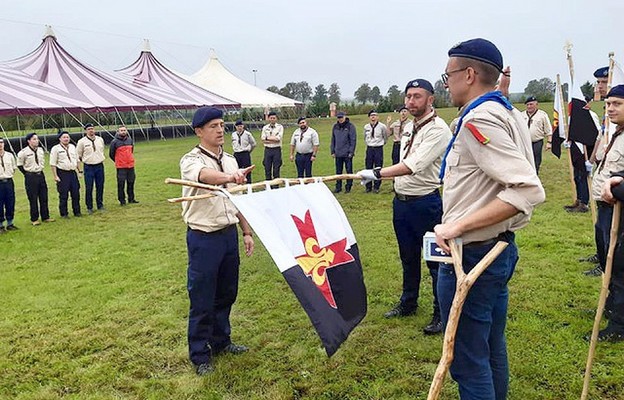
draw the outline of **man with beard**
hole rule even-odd
[[[406,110],[415,118],[406,124],[401,135],[400,162],[390,167],[363,170],[358,173],[365,182],[377,181],[384,177],[395,177],[394,183],[395,197],[393,201],[393,224],[398,243],[403,272],[403,288],[400,300],[395,307],[384,314],[385,318],[402,317],[412,315],[417,311],[421,276],[421,256],[424,234],[428,231],[433,231],[434,226],[441,222],[442,206],[439,175],[442,156],[451,137],[451,132],[447,124],[433,110],[434,90],[430,82],[423,79],[416,79],[407,83],[405,90],[405,100]],[[424,328],[424,334],[436,334],[442,332],[442,325],[437,295],[438,262],[426,261],[433,282],[433,317],[430,324]]]
[[[134,187],[136,178],[135,169],[135,159],[133,153],[134,146],[132,138],[128,134],[128,129],[124,126],[120,126],[115,137],[111,143],[109,151],[109,157],[114,161],[117,172],[117,177],[118,199],[121,206],[126,206],[126,198],[124,189],[127,187],[128,204],[139,203],[135,198]]]
[[[309,128],[305,117],[300,117],[298,120],[299,129],[295,130],[292,136],[290,146],[290,160],[295,162],[297,170],[298,178],[312,177],[312,166],[317,154],[320,142],[319,141],[319,136],[316,130]]]

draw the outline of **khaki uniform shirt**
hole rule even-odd
[[[536,142],[543,139],[548,136],[552,136],[552,127],[547,113],[542,110],[538,109],[533,115],[531,119],[526,110],[521,113],[527,127],[530,118],[531,124],[529,130],[532,142]]]
[[[304,154],[313,153],[313,146],[319,146],[319,136],[316,130],[308,127],[306,131],[302,133],[301,129],[299,128],[295,130],[292,136],[290,144],[295,146],[296,153]]]
[[[12,153],[5,151],[4,150],[4,154],[0,158],[0,179],[7,179],[12,178],[17,167],[16,164],[15,158]]]
[[[380,122],[379,121],[375,127],[374,133],[370,122],[364,126],[364,136],[366,145],[372,147],[377,147],[385,145],[388,137],[388,131],[386,125]]]
[[[442,158],[452,134],[447,124],[440,117],[436,117],[431,121],[419,129],[412,143],[411,149],[407,149],[413,133],[413,122],[408,122],[404,128],[401,143],[400,160],[412,171],[411,175],[399,176],[395,178],[394,188],[397,193],[405,195],[420,196],[428,194],[441,187],[439,176]],[[432,116],[433,112],[419,119],[423,122]]]
[[[282,143],[283,134],[284,130],[282,125],[276,123],[272,128],[270,124],[265,125],[262,129],[261,136],[261,140],[265,140],[269,136],[277,136],[279,139],[279,143],[273,143],[265,144],[265,147],[270,148],[276,148],[281,147]]]
[[[50,152],[50,165],[62,170],[69,171],[76,170],[78,165],[78,158],[76,148],[73,144],[69,143],[67,149],[63,145],[59,144],[53,146]]]
[[[232,145],[234,153],[246,151],[251,152],[256,146],[256,142],[252,134],[249,131],[245,130],[239,134],[239,132],[235,130],[232,134]]]
[[[78,157],[84,164],[95,165],[102,163],[105,159],[104,150],[104,140],[100,137],[96,135],[93,141],[89,137],[85,136],[77,142],[76,150]]]
[[[592,178],[592,195],[593,199],[602,201],[601,194],[602,188],[606,180],[610,178],[612,174],[624,170],[624,134],[620,134],[616,138],[604,159],[604,165],[602,161],[598,163],[598,165]]]
[[[396,142],[401,142],[401,136],[405,130],[405,126],[410,122],[408,118],[404,121],[398,120],[393,122],[390,126],[389,129],[391,133],[393,138],[393,142],[398,143]]]
[[[17,159],[17,166],[22,166],[26,172],[37,173],[43,171],[44,167],[45,160],[44,151],[40,146],[36,148],[37,155],[35,158],[35,152],[29,147],[31,146],[27,146],[18,152]]]
[[[462,237],[464,244],[491,239],[506,231],[517,231],[528,224],[534,207],[544,201],[545,195],[540,181],[535,172],[530,136],[525,122],[517,108],[510,111],[491,100],[480,105],[465,116],[464,121],[452,148],[447,157],[444,181],[443,202],[444,206],[443,223],[454,222],[481,209],[487,204],[497,198],[515,207],[521,212],[499,223],[465,233]],[[465,125],[469,122],[490,140],[488,144],[481,144]]]
[[[204,199],[182,202],[182,216],[185,223],[192,229],[207,232],[212,232],[220,230],[239,222],[236,215],[238,211],[232,202],[227,198],[219,196],[216,196]],[[220,170],[216,161],[202,153],[198,148],[195,148],[183,156],[180,162],[181,178],[188,181],[199,182],[199,176],[202,169],[207,168],[219,171]],[[234,157],[224,152],[222,159],[223,171],[227,173],[232,173],[238,169],[238,165]],[[201,194],[208,193],[208,190],[184,186],[182,190],[182,196],[186,197]]]

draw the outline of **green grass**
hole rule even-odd
[[[242,257],[239,297],[232,313],[233,340],[251,346],[251,352],[241,356],[223,356],[216,361],[216,373],[204,378],[196,377],[187,360],[186,328],[187,316],[185,227],[179,215],[180,206],[167,203],[165,199],[180,196],[180,187],[164,185],[165,177],[179,177],[178,158],[196,144],[193,138],[137,143],[137,205],[118,207],[113,165],[107,160],[106,204],[108,212],[32,227],[28,223],[28,206],[21,177],[16,178],[18,231],[0,236],[0,399],[424,399],[441,353],[441,337],[425,337],[421,330],[430,320],[431,294],[429,277],[424,278],[420,312],[414,317],[388,321],[381,316],[399,298],[402,274],[391,219],[391,183],[385,182],[379,195],[366,195],[358,184],[351,194],[337,194],[358,239],[368,292],[369,314],[333,358],[327,359],[310,322],[261,244],[251,258]],[[579,398],[588,345],[582,338],[592,327],[593,317],[587,310],[596,309],[600,281],[580,274],[590,265],[578,263],[576,258],[593,253],[593,231],[590,215],[566,214],[561,207],[572,200],[566,159],[558,160],[546,152],[541,174],[548,200],[536,210],[531,224],[517,235],[521,259],[510,285],[510,302],[507,332],[511,373],[510,399],[566,399]],[[600,344],[597,350],[590,399],[624,399],[623,344]],[[321,151],[313,169],[316,175],[333,174],[333,163],[328,150],[332,120],[309,120],[310,125],[321,133]],[[354,169],[363,169],[364,145],[361,135],[366,116],[353,116],[360,135]],[[447,378],[442,399],[457,399],[456,386]],[[56,195],[47,169],[52,216],[58,216]],[[285,151],[283,176],[294,177],[296,172]],[[261,148],[251,155],[258,167],[253,180],[261,180]],[[439,110],[444,119],[451,119],[454,110]],[[390,162],[390,144],[386,149],[386,163]]]

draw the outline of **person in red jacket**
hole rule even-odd
[[[134,146],[132,138],[128,134],[128,129],[123,125],[118,128],[117,133],[110,146],[109,155],[111,159],[115,162],[115,166],[117,170],[117,177],[118,199],[122,207],[126,205],[125,187],[127,186],[127,195],[128,199],[127,204],[139,203],[135,198],[134,189],[134,185],[136,177],[134,168],[135,162],[133,151]]]

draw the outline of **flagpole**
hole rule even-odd
[[[204,189],[214,191],[222,191],[226,190],[231,193],[235,193],[242,192],[259,188],[264,188],[268,186],[283,184],[287,182],[290,184],[313,183],[319,181],[326,182],[347,179],[362,179],[361,175],[353,174],[340,174],[318,177],[298,178],[278,178],[250,184],[239,185],[227,188],[186,180],[170,178],[165,178],[165,183],[180,185]],[[168,199],[168,202],[175,203],[212,197],[218,195],[214,193],[206,193],[198,195]],[[391,177],[383,177],[382,180],[389,180],[394,179]]]
[[[613,77],[614,68],[615,64],[614,56],[614,52],[609,52],[609,68],[607,86],[607,92],[611,89]],[[600,145],[606,146],[609,142],[610,139],[609,134],[609,128],[610,122],[609,117],[603,116],[604,120],[604,129],[603,134],[604,142],[600,140]]]
[[[435,373],[428,395],[427,400],[437,400],[441,391],[445,377],[452,362],[454,355],[454,347],[457,330],[462,309],[470,289],[479,277],[509,244],[500,240],[467,275],[462,268],[462,256],[461,249],[454,240],[449,240],[456,278],[456,290],[451,307],[448,321],[446,327],[442,355]]]
[[[559,97],[560,111],[562,115],[559,116],[559,124],[563,130],[566,138],[566,141],[569,145],[569,127],[567,119],[567,111],[564,105],[566,104],[563,97],[563,93],[559,73],[556,76],[556,84],[558,89]],[[572,192],[572,202],[575,202],[577,200],[575,187],[573,166],[572,159],[571,150],[572,149],[568,148],[568,161],[570,181]]]
[[[611,277],[615,248],[617,244],[618,235],[621,211],[621,202],[618,201],[613,208],[613,213],[610,234],[610,240],[605,270],[602,279],[602,285],[600,294],[591,337],[589,351],[586,366],[581,400],[586,400],[588,395],[592,366],[595,353],[600,325],[604,310]]]

